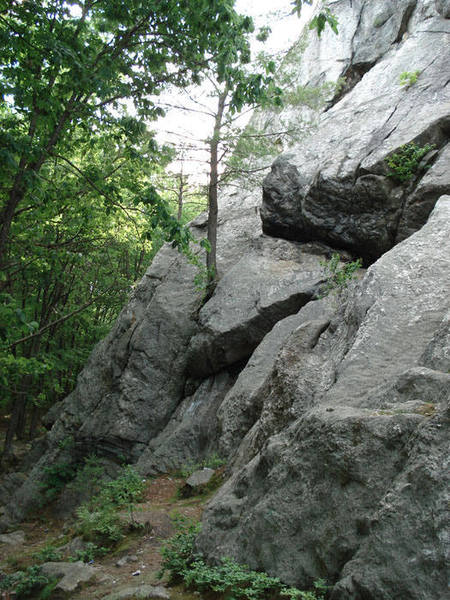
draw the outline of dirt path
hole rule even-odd
[[[158,585],[157,573],[162,565],[160,551],[163,541],[172,536],[174,532],[171,518],[177,514],[198,521],[207,498],[203,496],[186,499],[177,498],[177,490],[184,484],[184,480],[166,475],[149,480],[144,502],[139,504],[134,515],[135,520],[143,524],[143,528],[126,536],[112,552],[92,563],[99,571],[95,582],[72,594],[70,598],[74,600],[98,600],[123,587],[144,584]],[[70,537],[70,526],[43,513],[20,525],[20,529],[25,532],[26,541],[24,546],[11,548],[8,556],[0,557],[0,563],[7,567],[8,571],[20,569],[32,563],[32,555],[50,543],[57,546]],[[178,589],[171,589],[171,597],[175,599],[186,599],[192,595],[183,593]],[[129,560],[119,567],[115,566],[117,562],[127,556]]]

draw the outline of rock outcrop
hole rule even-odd
[[[265,407],[261,418],[265,442],[234,474],[213,499],[205,514],[198,548],[211,558],[230,556],[281,577],[284,581],[306,587],[322,576],[335,583],[333,599],[440,598],[446,594],[445,543],[449,523],[446,517],[446,494],[449,486],[448,441],[450,386],[450,353],[448,324],[450,301],[450,196],[442,197],[426,226],[378,260],[326,327],[324,321],[312,320],[296,329],[284,344],[259,400]],[[264,411],[277,426],[268,429]],[[314,343],[310,343],[312,329],[316,331]]]
[[[39,498],[44,466],[79,461],[94,451],[106,461],[128,460],[144,474],[169,471],[218,453],[227,460],[228,479],[206,509],[198,547],[211,561],[228,555],[304,588],[322,576],[333,586],[332,600],[433,600],[446,596],[445,568],[449,529],[445,511],[448,464],[448,433],[450,386],[450,197],[450,101],[448,74],[448,2],[428,0],[371,1],[337,0],[328,4],[339,20],[339,36],[326,29],[320,39],[312,31],[304,48],[297,83],[310,88],[346,77],[309,124],[310,135],[277,159],[265,181],[260,215],[260,190],[248,191],[240,185],[220,198],[218,237],[218,286],[205,304],[194,284],[195,267],[170,247],[161,249],[107,337],[96,346],[71,395],[48,414],[49,434],[33,450],[36,463],[23,483],[24,475],[10,476],[0,494],[5,510],[0,530],[21,519]],[[346,291],[320,298],[326,276],[322,263],[338,249],[347,261],[362,257],[366,266]],[[412,165],[406,181],[394,177],[386,160],[409,144],[434,146]],[[206,216],[192,222],[192,231],[197,238],[205,237]],[[399,74],[418,71],[417,81],[401,87]],[[311,116],[311,109],[298,108],[298,120]]]
[[[327,58],[323,62],[341,66],[337,75],[345,78],[344,88],[322,117],[316,130],[289,153],[276,160],[265,182],[262,211],[263,229],[267,234],[298,240],[321,240],[338,248],[344,248],[363,258],[368,265],[424,223],[439,196],[448,191],[449,137],[450,132],[448,70],[450,21],[441,18],[434,9],[433,3],[402,0],[397,2],[352,2],[342,1],[331,3],[340,20],[339,42],[330,30],[321,42],[315,41],[310,50],[319,62],[323,55],[315,46],[330,48],[339,43],[338,61]],[[420,148],[428,144],[434,148],[422,157],[406,182],[396,179],[386,160],[402,146],[411,142]],[[417,83],[401,86],[400,74],[418,72]]]

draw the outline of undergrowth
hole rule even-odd
[[[76,526],[77,531],[87,540],[93,543],[99,543],[105,546],[112,546],[121,539],[127,529],[139,527],[134,517],[135,504],[142,499],[146,484],[145,482],[132,466],[126,466],[120,476],[114,480],[102,484],[99,492],[88,501],[80,506],[76,512],[78,519]],[[128,515],[128,523],[124,522],[119,513],[124,508]]]
[[[195,540],[200,530],[200,525],[182,516],[178,516],[173,520],[177,530],[174,536],[166,542],[161,551],[163,559],[162,568],[158,575],[161,579],[167,572],[171,583],[181,582],[188,588],[203,593],[212,592],[219,595],[225,600],[262,600],[267,597],[287,597],[293,600],[324,600],[328,588],[323,580],[316,581],[313,591],[304,591],[284,585],[277,577],[272,577],[265,573],[252,570],[247,566],[239,563],[228,557],[223,557],[218,565],[208,565],[200,554],[195,552]]]
[[[53,586],[53,581],[43,574],[40,566],[33,565],[22,571],[18,571],[10,575],[5,575],[0,578],[0,590],[5,592],[14,593],[18,599],[23,598],[28,598],[32,593],[33,595],[41,588],[49,587]],[[37,597],[43,598],[42,593]]]

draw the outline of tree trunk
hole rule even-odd
[[[219,164],[218,153],[225,103],[228,93],[228,89],[226,88],[220,95],[218,101],[218,106],[215,118],[214,130],[210,145],[210,178],[208,190],[208,205],[209,209],[208,216],[208,241],[210,245],[210,250],[207,255],[208,285],[213,285],[217,276],[217,229],[218,207],[218,168]]]

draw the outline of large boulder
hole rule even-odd
[[[323,113],[314,132],[277,159],[265,181],[262,211],[263,230],[270,235],[296,240],[321,240],[338,248],[346,248],[369,264],[424,224],[438,197],[450,191],[448,136],[450,128],[450,91],[446,84],[450,50],[448,44],[450,25],[434,8],[433,4],[424,0],[397,2],[365,2],[353,11],[360,19],[343,19],[345,11],[339,2],[334,4],[340,24],[341,43],[351,58],[341,62],[341,74],[352,82],[335,99],[331,108]],[[403,182],[395,178],[386,160],[408,143],[414,143],[419,149],[429,145],[433,147],[411,170],[411,178]],[[416,83],[401,86],[400,74],[420,72]],[[329,30],[321,44],[326,45],[335,35]]]
[[[198,548],[212,559],[229,556],[304,588],[322,576],[334,585],[332,600],[374,600],[392,598],[419,600],[445,597],[447,586],[445,574],[446,505],[449,480],[448,449],[450,386],[449,327],[450,269],[450,196],[441,198],[426,225],[376,262],[327,326],[314,327],[315,321],[303,324],[288,337],[258,401],[269,408],[266,420],[276,420],[275,426],[265,426],[264,410],[261,414],[259,451],[238,467],[205,511]],[[309,341],[315,328],[314,342]]]

